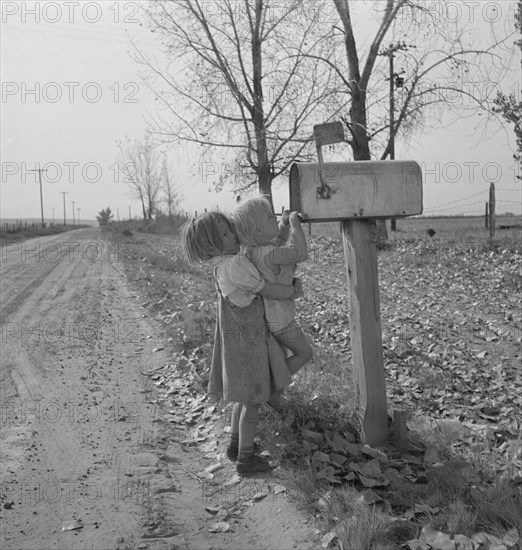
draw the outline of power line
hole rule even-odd
[[[477,212],[477,209],[475,205],[481,204],[482,206],[483,202],[481,201],[477,201],[475,202],[458,206],[455,206],[443,209],[424,209],[423,214],[441,214],[454,212],[471,213],[476,213],[480,216],[480,212]],[[497,201],[495,202],[499,203],[499,202],[505,205],[512,204],[520,205],[520,202],[512,201]]]
[[[443,208],[439,207],[432,207],[425,209],[425,213],[426,211],[443,210],[441,211],[460,209],[460,208],[464,208],[478,204],[483,204],[483,201],[473,201],[475,202],[465,204],[446,207]]]
[[[124,29],[124,34],[120,35],[115,35],[114,30],[110,30],[108,26],[96,24],[107,29],[107,31],[94,28],[82,28],[76,25],[73,31],[65,28],[55,27],[48,27],[49,31],[44,29],[41,24],[29,22],[24,24],[16,25],[16,32],[21,31],[29,32],[32,34],[39,34],[51,38],[55,34],[74,39],[104,41],[113,43],[118,42],[128,45],[130,39],[149,41],[152,44],[160,46],[160,42],[156,36],[151,36],[153,31],[146,31],[136,28],[131,29],[139,33],[132,32],[128,32]],[[6,24],[3,29],[9,28]],[[80,36],[83,32],[84,36]]]
[[[474,198],[485,193],[486,191],[487,190],[483,190],[476,194],[453,201],[445,203],[432,207],[433,208],[437,208],[442,207],[460,202],[467,200],[471,198]]]
[[[452,207],[451,206],[463,201],[482,195],[486,191],[483,191],[476,194],[453,201],[428,208],[423,211],[427,212],[431,212],[436,210],[449,211],[457,209],[464,208],[477,204],[481,204],[482,201],[477,201],[470,203],[465,204]],[[501,200],[497,200],[497,202],[500,202],[512,204],[521,204],[521,202],[519,201]],[[511,191],[519,191],[517,190],[508,190]]]
[[[424,214],[429,214],[435,212],[453,212],[459,210],[464,210],[464,209],[472,207],[478,204],[484,204],[483,201],[475,201],[477,202],[472,202],[468,204],[463,204],[459,206],[452,206],[448,208],[428,208],[424,210]]]

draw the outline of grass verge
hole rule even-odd
[[[344,266],[339,237],[313,237],[310,242],[312,261],[303,269],[308,296],[299,306],[301,324],[313,342],[314,361],[299,373],[286,395],[298,412],[297,424],[289,430],[272,411],[263,409],[259,429],[260,442],[275,460],[286,468],[300,496],[300,503],[317,517],[317,524],[324,534],[322,546],[349,549],[397,549],[417,539],[419,548],[456,549],[458,544],[471,549],[516,548],[522,529],[520,403],[521,378],[517,358],[520,342],[520,273],[520,244],[508,235],[490,245],[483,234],[444,235],[442,228],[433,239],[405,232],[380,255],[384,343],[389,405],[411,410],[408,441],[399,444],[392,441],[378,449],[367,448],[357,439],[356,394],[352,376],[346,299],[342,295]],[[146,302],[165,324],[167,333],[181,352],[197,366],[199,381],[195,391],[203,391],[212,345],[215,292],[208,267],[194,268],[185,262],[177,239],[167,234],[160,237],[135,233],[125,237],[141,243],[143,254],[128,277],[146,296]],[[501,542],[488,538],[478,542],[484,531]]]

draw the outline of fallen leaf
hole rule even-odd
[[[346,456],[336,453],[330,453],[329,456],[330,461],[340,466],[341,466],[348,460]]]
[[[330,531],[330,532],[324,535],[321,539],[321,548],[328,548],[333,541],[339,537],[335,531]]]
[[[205,471],[212,474],[217,471],[223,468],[224,467],[222,463],[220,462],[218,462],[205,468]]]
[[[274,495],[280,494],[281,493],[286,492],[286,487],[283,486],[279,484],[277,484],[273,486],[272,491]]]
[[[209,526],[208,531],[212,533],[224,533],[228,532],[230,528],[230,524],[227,522],[222,521],[224,522],[217,522]]]
[[[236,472],[228,481],[225,482],[225,486],[232,486],[241,483],[242,479],[241,476],[240,478]]]
[[[421,531],[421,535],[422,539],[426,541],[430,546],[434,550],[456,550],[455,542],[451,539],[449,535],[436,530],[430,525],[424,525]]]
[[[320,444],[324,439],[323,434],[309,430],[303,427],[301,430],[302,435],[304,439],[315,443]]]
[[[412,539],[412,540],[406,542],[406,543],[402,544],[402,546],[410,550],[432,550],[432,548],[429,544],[422,540],[418,539]]]
[[[68,520],[70,521],[65,521],[62,525],[61,532],[67,531],[76,530],[83,528],[83,524],[82,524],[81,520]]]
[[[467,537],[463,535],[458,534],[454,536],[454,541],[456,546],[458,550],[475,550],[475,546],[472,540]]]
[[[385,486],[389,485],[390,481],[382,479],[381,480],[372,478],[369,478],[361,474],[359,474],[359,478],[364,487],[370,488],[375,487],[381,486]]]

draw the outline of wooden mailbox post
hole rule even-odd
[[[350,331],[355,381],[357,386],[358,412],[364,441],[369,444],[383,443],[388,436],[386,388],[382,344],[376,246],[376,218],[405,217],[422,213],[422,179],[420,167],[415,161],[363,161],[324,163],[321,154],[318,163],[293,163],[290,172],[290,208],[300,212],[304,222],[341,221],[348,286]],[[319,152],[321,145],[334,142],[330,136],[339,134],[339,123],[335,123],[334,132],[328,133],[327,124],[314,128]],[[327,135],[326,143],[320,141],[322,136]]]

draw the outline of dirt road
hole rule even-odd
[[[229,521],[226,533],[210,533],[220,503],[208,495],[198,473],[209,465],[195,448],[183,445],[190,433],[163,421],[155,396],[154,382],[144,374],[168,362],[168,349],[159,325],[145,314],[138,297],[127,286],[121,266],[135,251],[104,241],[98,229],[85,229],[2,247],[1,286],[2,351],[0,376],[1,388],[1,545],[2,549],[55,549],[274,548],[315,548],[319,544],[317,534],[287,498],[258,498]],[[226,465],[221,471],[224,486],[233,473],[233,465]]]

